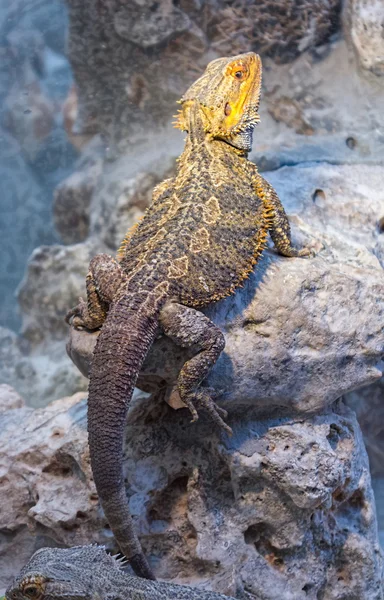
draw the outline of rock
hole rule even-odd
[[[23,275],[25,262],[35,246],[44,240],[48,243],[52,241],[53,237],[47,226],[49,219],[47,205],[47,193],[39,184],[31,168],[27,165],[20,152],[20,148],[12,137],[0,130],[0,176],[3,183],[3,196],[0,229],[1,233],[0,246],[1,259],[0,268],[0,277],[2,293],[2,300],[0,308],[0,323],[16,329],[19,324],[20,318],[15,301],[15,290]]]
[[[14,385],[14,382],[18,375],[22,377],[24,373],[29,380],[29,384],[33,386],[33,381],[36,374],[32,368],[26,368],[19,338],[12,330],[0,326],[0,383],[3,384]]]
[[[173,4],[171,0],[162,0],[152,5],[145,4],[139,0],[133,0],[129,5],[121,6],[114,16],[114,24],[116,32],[119,36],[132,42],[145,49],[164,43],[189,29],[191,23],[187,15]]]
[[[321,1],[314,5],[311,1],[301,0],[285,0],[281,2],[263,0],[258,3],[241,1],[234,7],[225,2],[209,2],[206,8],[208,24],[212,46],[223,55],[229,55],[244,52],[244,48],[255,50],[263,57],[271,57],[277,62],[289,62],[305,50],[327,42],[332,33],[338,30],[341,5],[339,0]]]
[[[91,476],[87,446],[86,421],[86,407],[83,400],[84,392],[71,397],[62,399],[42,410],[34,410],[28,407],[15,408],[2,414],[0,436],[0,528],[3,534],[0,543],[0,588],[6,587],[11,577],[21,568],[33,551],[43,546],[81,544],[91,540],[95,542],[101,541],[98,531],[102,524],[97,505],[97,498]],[[94,530],[90,529],[91,522]]]
[[[2,401],[20,402],[9,390],[15,388],[15,393],[28,400],[28,405],[36,407],[43,406],[54,399],[87,388],[87,381],[69,360],[63,351],[63,342],[50,342],[48,346],[44,345],[37,351],[31,350],[30,345],[16,335],[13,331],[0,327],[0,393]]]
[[[90,211],[91,199],[102,172],[103,162],[103,149],[100,140],[95,137],[84,150],[81,158],[78,162],[77,170],[55,188],[53,211],[55,227],[64,243],[69,244],[79,243],[86,240],[90,232]]]
[[[380,363],[383,344],[384,289],[380,249],[384,243],[376,225],[384,202],[376,190],[384,188],[383,173],[380,167],[313,165],[309,167],[286,168],[265,175],[278,191],[291,218],[297,243],[308,243],[317,249],[317,256],[309,259],[286,259],[269,250],[259,263],[255,273],[235,295],[211,306],[205,311],[224,332],[226,340],[225,350],[206,382],[220,393],[222,405],[230,411],[245,405],[255,407],[261,411],[284,410],[306,413],[322,409],[350,390],[375,382],[381,377]],[[138,386],[166,382],[171,389],[187,353],[176,348],[171,341],[164,338],[155,343],[144,366]],[[70,345],[70,355],[80,353],[79,363],[88,357],[96,336],[87,341],[88,332],[77,332]]]
[[[379,539],[382,547],[384,547],[384,459],[383,436],[384,408],[383,404],[384,382],[384,377],[377,382],[377,383],[349,393],[344,398],[348,406],[355,411],[363,432],[364,442],[367,449],[377,510],[378,518]]]
[[[93,175],[87,172],[75,172],[55,189],[54,208],[54,219],[55,227],[64,243],[71,244],[85,241],[89,233],[89,210],[91,198],[95,183]]]
[[[304,135],[312,135],[314,131],[313,127],[306,121],[302,114],[300,106],[297,102],[287,97],[281,97],[275,102],[271,102],[268,108],[268,110],[271,115],[276,121],[285,123],[287,126],[295,129],[296,133]]]
[[[271,57],[278,62],[290,62],[305,50],[328,42],[332,34],[339,29],[340,0],[319,0],[315,6],[309,0],[286,0],[277,4],[268,0],[256,3],[241,1],[233,5],[223,0],[173,2],[165,0],[150,4],[137,0],[117,5],[111,0],[104,1],[102,12],[93,10],[93,0],[69,0],[70,21],[69,56],[78,88],[78,104],[77,133],[83,135],[98,132],[103,135],[114,157],[142,139],[144,131],[150,135],[168,122],[175,111],[174,104],[210,60],[216,57],[240,53],[246,50],[259,52],[264,58]],[[152,57],[155,50],[156,60]]]
[[[0,384],[0,413],[3,413],[9,410],[24,407],[24,401],[14,388],[12,386],[5,384]]]
[[[379,540],[382,549],[384,546],[384,477],[377,477],[372,480],[374,494],[376,502],[378,523],[379,535]]]
[[[367,459],[355,415],[341,403],[315,416],[256,419],[252,410],[232,418],[233,438],[218,434],[203,415],[197,424],[191,424],[187,411],[175,411],[163,404],[138,395],[133,401],[128,420],[125,466],[130,504],[145,551],[160,578],[209,588],[233,595],[245,589],[252,598],[267,600],[294,600],[337,599],[382,600],[381,559],[377,538],[375,514]],[[55,402],[45,409],[18,408],[5,413],[0,432],[1,471],[0,502],[0,524],[8,533],[0,541],[0,570],[3,587],[35,550],[43,545],[67,546],[92,542],[106,543],[110,550],[115,546],[99,508],[90,470],[85,422],[86,406],[82,393]],[[14,548],[21,548],[11,565],[7,557]]]
[[[68,328],[63,319],[70,307],[77,303],[80,294],[88,271],[89,262],[95,251],[90,242],[71,246],[42,246],[33,252],[29,261],[26,275],[19,288],[18,299],[23,312],[23,336],[34,345],[40,343],[48,337],[52,340],[62,339]]]
[[[348,0],[346,7],[346,24],[345,29],[347,37],[351,42],[362,68],[378,76],[384,75],[384,39],[383,35],[384,19],[383,5],[381,0]]]
[[[384,379],[382,378],[377,383],[349,393],[345,396],[345,400],[349,407],[356,411],[357,417],[361,426],[370,462],[371,473],[373,477],[384,478],[384,450],[382,442],[383,433],[384,411],[383,401],[384,387]]]
[[[94,132],[90,131],[88,134],[82,135],[77,131],[76,124],[78,116],[78,94],[75,85],[73,84],[64,102],[62,112],[63,112],[64,128],[70,142],[77,150],[81,150],[95,137]]]
[[[92,215],[92,228],[113,253],[118,249],[128,230],[141,218],[151,201],[153,188],[161,179],[152,173],[140,172],[133,177],[117,177],[112,176],[105,178],[103,184],[98,191],[95,201],[95,208]]]
[[[71,306],[76,304],[82,291],[90,259],[96,252],[90,242],[71,246],[49,246],[38,248],[32,255],[25,278],[19,288],[19,301],[23,311],[23,336],[19,338],[12,331],[0,329],[0,358],[4,353],[4,359],[0,369],[0,383],[12,384],[31,406],[42,406],[53,400],[86,388],[87,384],[86,380],[70,362],[65,354],[64,341],[68,328],[64,320],[65,315]]]
[[[10,92],[4,104],[4,124],[7,130],[20,145],[23,155],[26,156],[28,162],[33,162],[40,149],[41,145],[52,131],[54,127],[55,108],[53,101],[46,97],[37,78],[33,77],[33,73],[28,73],[29,83],[22,81],[19,87],[15,86]]]

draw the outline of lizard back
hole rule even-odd
[[[175,177],[167,182],[135,229],[125,238],[119,253],[122,266],[128,274],[131,289],[137,287],[151,289],[161,281],[167,281],[169,285],[168,295],[187,306],[202,306],[228,295],[248,276],[265,244],[269,225],[269,215],[264,203],[255,193],[253,178],[254,172],[246,158],[235,153],[228,153],[227,144],[218,140],[207,142],[202,131],[202,140],[197,132],[180,157]]]

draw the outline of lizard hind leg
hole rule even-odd
[[[221,428],[232,434],[230,427],[225,423],[224,419],[227,415],[226,411],[217,406],[212,397],[211,391],[207,388],[201,388],[200,385],[214,365],[225,346],[225,341],[222,332],[203,314],[196,310],[174,302],[168,302],[161,311],[159,320],[162,331],[178,345],[185,348],[193,347],[196,351],[195,355],[185,363],[179,374],[177,385],[181,400],[186,404],[192,415],[192,421],[196,421],[198,417],[197,409],[203,409],[207,411],[213,421]]]
[[[126,276],[118,262],[112,257],[106,254],[98,254],[90,261],[89,271],[86,278],[86,284],[87,300],[79,299],[79,303],[67,313],[65,319],[67,323],[71,323],[75,328],[84,328],[92,330],[100,328],[105,321],[109,305],[113,298],[117,289],[126,281]]]

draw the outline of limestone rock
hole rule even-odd
[[[97,505],[97,498],[92,480],[87,450],[86,417],[86,408],[83,400],[84,392],[65,398],[42,410],[35,410],[29,407],[14,408],[1,414],[0,445],[0,528],[3,533],[0,544],[0,588],[5,587],[11,578],[23,565],[34,550],[46,545],[70,545],[101,541],[98,532],[102,524]],[[11,391],[8,404],[12,397]]]
[[[29,385],[33,385],[36,374],[31,366],[26,364],[23,360],[24,359],[19,337],[11,330],[0,326],[0,383],[3,384],[14,385],[15,378],[28,379],[29,381]]]
[[[66,244],[70,244],[79,243],[85,241],[89,235],[91,198],[101,174],[102,170],[103,162],[101,154],[100,141],[95,138],[92,143],[88,145],[84,152],[75,172],[57,186],[54,195],[54,204],[53,209],[55,226],[62,240]]]
[[[378,76],[384,75],[384,39],[383,35],[384,21],[384,17],[383,4],[381,0],[348,0],[346,8],[346,35],[350,39],[362,67]]]
[[[105,177],[94,201],[94,208],[91,220],[91,228],[109,248],[109,252],[114,254],[119,247],[127,232],[143,216],[145,209],[150,205],[153,189],[160,179],[152,173],[140,172],[133,177],[125,176],[116,177],[115,168],[114,175]]]
[[[71,77],[70,68],[64,57],[66,11],[61,0],[42,0],[38,2],[15,0],[1,4],[0,8],[1,50],[0,79],[0,179],[2,183],[0,256],[0,283],[2,294],[0,309],[0,323],[15,330],[20,328],[20,317],[15,300],[15,290],[23,275],[27,258],[36,246],[57,241],[53,228],[51,213],[51,193],[58,180],[66,176],[73,159],[73,151],[60,130],[60,112],[62,99]]]
[[[49,219],[47,193],[43,190],[31,168],[26,162],[21,154],[19,146],[12,137],[0,129],[0,177],[3,184],[3,190],[0,249],[1,256],[0,271],[0,278],[2,290],[2,301],[0,307],[0,322],[8,326],[16,328],[19,324],[20,316],[15,305],[15,290],[23,274],[25,260],[36,245],[44,241],[48,243],[53,241],[53,236],[46,224]]]
[[[212,430],[211,423],[203,415],[197,424],[191,424],[187,411],[175,411],[160,402],[136,395],[128,419],[125,471],[130,504],[144,548],[159,577],[235,595],[243,590],[257,600],[340,600],[382,600],[380,551],[377,540],[375,512],[366,455],[354,413],[340,404],[313,417],[256,419],[252,409],[230,420],[235,434],[230,438]],[[71,545],[93,542],[106,543],[110,550],[115,546],[98,506],[89,463],[86,429],[86,406],[83,393],[55,402],[45,409],[17,408],[5,412],[0,433],[0,525],[8,532],[0,541],[1,588],[36,549],[44,545]],[[9,562],[10,551],[15,558]]]
[[[82,289],[88,269],[89,262],[95,251],[90,242],[71,246],[42,246],[33,252],[29,261],[26,275],[19,288],[18,299],[23,312],[23,333],[25,338],[35,345],[42,342],[47,336],[51,339],[62,339],[63,335],[67,328],[64,318],[70,307],[77,303],[80,290]]]
[[[377,511],[378,527],[379,541],[382,549],[384,546],[384,477],[375,477],[372,481],[373,488],[376,504]]]
[[[0,327],[0,396],[2,401],[8,400],[17,404],[21,401],[20,397],[25,398],[30,406],[38,407],[43,406],[54,399],[69,393],[87,389],[87,381],[68,359],[63,350],[63,341],[54,342],[44,345],[36,353],[26,341],[16,335],[13,331]],[[2,410],[6,411],[6,404]],[[14,388],[14,393],[9,392]]]
[[[150,133],[167,122],[175,111],[174,103],[192,82],[208,61],[219,56],[237,54],[246,50],[258,52],[279,62],[289,62],[306,50],[328,42],[332,34],[339,29],[340,0],[319,0],[315,5],[309,0],[265,0],[257,3],[240,0],[233,5],[223,0],[210,0],[204,3],[184,1],[177,3],[165,0],[149,4],[140,0],[131,0],[117,5],[110,0],[105,0],[101,11],[96,8],[95,0],[69,0],[70,20],[69,55],[78,89],[78,116],[76,126],[79,134],[102,133],[113,156],[143,138],[143,131]]]
[[[271,57],[277,62],[289,62],[305,50],[326,42],[329,38],[338,28],[341,5],[340,0],[321,1],[314,4],[310,1],[302,0],[262,0],[258,2],[248,2],[242,0],[234,6],[224,2],[209,2],[207,8],[209,28],[213,48],[220,50],[221,55],[229,55],[244,52],[244,48],[254,49],[262,55]]]
[[[191,23],[187,15],[173,4],[171,0],[162,0],[153,5],[146,4],[138,0],[134,0],[126,5],[122,5],[119,10],[115,13],[114,22],[116,33],[123,38],[128,40],[136,44],[144,49],[150,48],[166,42],[173,37],[189,29]]]
[[[350,407],[355,410],[364,435],[364,439],[369,457],[371,472],[374,477],[384,478],[384,449],[382,443],[383,434],[384,412],[383,398],[384,394],[384,377],[373,385],[368,386],[345,395],[345,400]]]
[[[24,406],[24,401],[14,388],[12,386],[5,384],[0,384],[0,413],[2,413],[12,409],[20,408]]]
[[[384,405],[383,401],[384,389],[384,378],[381,378],[377,383],[349,393],[345,397],[345,401],[349,407],[355,410],[363,433],[364,441],[367,451],[369,459],[371,473],[373,478],[373,484],[378,516],[378,521],[379,537],[382,547],[384,547],[384,449],[383,445],[384,415]]]
[[[54,216],[55,227],[64,243],[77,243],[85,241],[89,233],[89,209],[91,197],[94,187],[92,179],[87,174],[79,173],[74,173],[55,189]]]

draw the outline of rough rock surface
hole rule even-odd
[[[63,341],[51,342],[45,347],[45,351],[41,349],[37,352],[31,352],[30,346],[25,339],[21,339],[11,330],[0,327],[0,389],[6,390],[8,386],[14,387],[21,396],[25,398],[30,406],[44,406],[55,398],[81,390],[85,390],[87,386],[87,381],[80,373],[68,360],[63,351]]]
[[[10,385],[4,384],[0,384],[0,413],[13,409],[20,408],[24,406],[24,402],[20,395]]]
[[[9,399],[1,395],[2,408],[8,408],[1,415],[0,446],[0,588],[5,587],[13,574],[20,569],[35,550],[43,546],[80,544],[90,540],[101,541],[96,532],[101,528],[101,521],[98,515],[97,498],[92,481],[87,451],[85,418],[86,410],[85,404],[80,402],[85,393],[79,393],[74,396],[60,400],[40,411],[26,406],[9,410]],[[16,393],[9,392],[10,397]]]
[[[18,300],[23,312],[23,337],[35,345],[42,342],[45,336],[55,339],[61,339],[67,328],[64,319],[66,313],[84,280],[87,273],[89,262],[95,251],[91,243],[69,246],[42,246],[34,251],[29,261],[26,276],[19,289]]]
[[[384,396],[384,378],[381,378],[377,383],[349,393],[345,397],[345,401],[352,409],[356,411],[357,417],[361,426],[369,458],[370,468],[373,479],[373,484],[377,507],[379,535],[381,546],[384,547],[384,404],[383,400]]]
[[[227,54],[235,54],[249,50],[259,51],[264,57],[269,56],[280,62],[290,61],[305,50],[326,42],[339,25],[340,0],[319,0],[315,6],[308,0],[263,1],[254,4],[242,0],[232,3],[220,0],[174,2],[165,0],[150,4],[137,0],[121,3],[108,0],[101,5],[94,0],[69,0],[70,16],[69,55],[79,89],[79,111],[76,127],[79,134],[100,131],[108,137],[109,151],[114,155],[117,147],[131,142],[133,136],[144,125],[144,130],[169,120],[174,110],[172,104],[192,81],[198,72],[210,59]]]
[[[175,411],[163,404],[138,395],[133,403],[128,419],[126,461],[127,492],[145,550],[160,578],[207,587],[233,595],[243,589],[258,600],[341,600],[381,600],[381,558],[377,538],[375,512],[367,459],[355,415],[341,403],[311,418],[281,418],[256,419],[251,410],[247,410],[247,420],[234,416],[231,420],[234,437],[219,436],[203,416],[198,424],[192,424],[186,411]],[[90,470],[86,431],[86,404],[82,393],[55,402],[45,409],[15,408],[4,413],[0,435],[0,528],[3,534],[0,543],[1,586],[5,586],[35,549],[44,545],[73,545],[94,541],[113,547],[113,541],[100,512]]]
[[[381,0],[348,0],[346,7],[347,17],[346,35],[350,38],[359,60],[360,64],[363,68],[378,76],[384,75],[384,38],[383,34],[384,22],[384,17],[383,4]]]
[[[60,236],[63,243],[72,244],[85,241],[89,235],[91,200],[102,171],[104,150],[100,139],[96,135],[92,141],[88,143],[82,155],[77,164],[77,170],[54,190],[53,214],[55,227]]]
[[[357,416],[361,425],[365,442],[370,459],[370,466],[372,475],[376,477],[384,477],[384,450],[383,446],[384,430],[384,405],[383,401],[384,393],[384,377],[375,384],[350,393],[346,395],[345,400],[350,408],[356,411]]]

